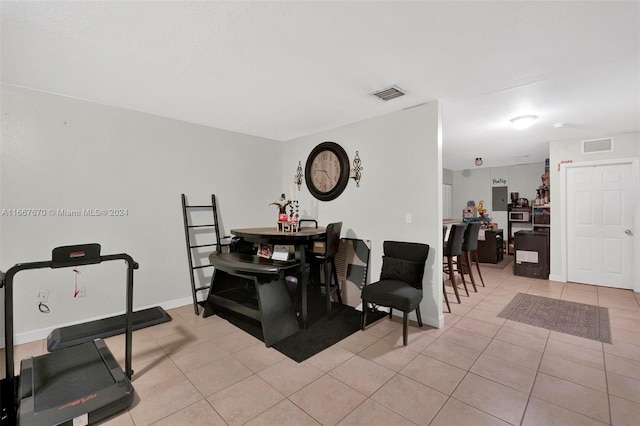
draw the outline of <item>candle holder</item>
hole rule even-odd
[[[276,205],[279,209],[277,225],[277,231],[282,232],[298,232],[300,228],[299,225],[299,202],[296,200],[287,200],[285,193],[281,194],[280,199],[270,204],[271,205]],[[289,213],[287,213],[287,208],[289,208]]]
[[[296,170],[296,174],[294,177],[294,184],[296,184],[298,188],[298,192],[301,188],[303,174],[302,173],[301,161],[300,160]]]
[[[353,169],[351,169],[350,173],[350,177],[354,179],[356,183],[356,186],[359,187],[359,185],[361,178],[361,170],[362,172],[363,168],[361,165],[361,160],[359,156],[359,152],[357,151],[356,150],[353,162]]]

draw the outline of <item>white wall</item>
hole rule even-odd
[[[302,162],[303,168],[310,151],[318,144],[325,141],[337,142],[345,149],[352,162],[355,151],[359,151],[363,169],[360,187],[356,187],[355,182],[350,181],[344,193],[338,199],[328,202],[321,202],[312,198],[304,185],[298,195],[305,216],[315,218],[323,225],[336,221],[343,221],[342,236],[372,240],[372,246],[368,282],[378,280],[382,263],[382,248],[384,240],[396,240],[428,243],[431,247],[425,275],[425,296],[421,306],[421,314],[426,323],[440,327],[443,322],[442,303],[441,190],[442,185],[441,148],[439,131],[440,107],[437,101],[420,106],[289,141],[286,149],[288,162],[283,169],[283,186],[292,181],[298,161]],[[412,224],[405,221],[407,212],[412,215]]]
[[[505,180],[506,184],[501,183],[495,186],[508,186],[508,197],[511,192],[518,192],[521,198],[528,198],[532,204],[536,196],[536,190],[541,184],[541,177],[544,172],[544,162],[498,167],[484,167],[453,171],[453,194],[452,213],[453,217],[462,219],[462,212],[469,200],[474,200],[477,206],[480,201],[484,201],[484,207],[491,218],[501,228],[505,230],[505,239],[508,225],[506,211],[492,211],[492,195],[493,179]],[[520,230],[514,226],[513,232]]]
[[[551,142],[550,149],[551,207],[551,219],[552,223],[551,232],[551,252],[550,279],[560,281],[562,276],[563,268],[565,268],[562,247],[563,231],[561,227],[554,224],[562,224],[564,212],[562,208],[561,190],[554,190],[554,182],[560,183],[560,177],[561,163],[566,162],[576,163],[622,159],[640,159],[640,132],[632,132],[615,135],[601,135],[585,139],[597,139],[610,137],[614,139],[613,152],[601,153],[581,154],[582,139],[573,139]],[[640,228],[640,212],[637,208],[635,222],[636,230]],[[635,265],[635,277],[637,282],[640,275],[640,266],[637,261]],[[638,239],[638,232],[636,232],[636,248]],[[636,200],[636,206],[640,205],[640,200]],[[636,198],[640,197],[636,193]]]
[[[210,194],[217,193],[223,232],[239,226],[272,224],[273,206],[267,206],[281,193],[281,142],[254,137],[2,84],[2,127],[0,171],[0,209],[52,209],[115,208],[128,209],[124,217],[19,217],[4,215],[0,217],[0,269],[5,270],[17,263],[49,260],[54,246],[95,242],[101,243],[103,254],[126,252],[139,262],[140,268],[135,274],[135,308],[159,305],[169,307],[190,303],[191,297],[179,194],[186,193],[194,203],[208,203]],[[80,282],[87,287],[87,297],[73,300],[74,274],[70,269],[21,272],[16,276],[14,302],[16,342],[45,337],[51,328],[124,311],[124,263],[107,264],[81,267]],[[38,290],[49,289],[50,314],[39,313],[36,301]]]
[[[299,197],[304,216],[317,218],[322,225],[335,220],[344,220],[343,235],[373,240],[370,280],[377,279],[381,265],[382,241],[389,239],[426,242],[432,245],[425,281],[426,286],[422,312],[425,322],[439,327],[443,324],[441,293],[441,270],[441,162],[440,105],[436,102],[284,143],[2,84],[2,137],[0,141],[0,209],[122,209],[128,213],[120,217],[0,216],[0,269],[5,270],[17,263],[49,260],[54,246],[100,242],[103,254],[127,252],[141,265],[135,276],[134,308],[160,305],[166,308],[192,303],[180,205],[180,193],[186,193],[192,203],[208,203],[211,192],[217,194],[223,235],[234,227],[272,225],[275,212],[268,204],[289,190],[298,160],[304,163],[313,146],[327,139],[341,143],[351,157],[359,149],[364,168],[360,189],[351,181],[342,197],[327,203],[312,199],[304,185]],[[117,263],[80,267],[79,283],[88,289],[85,299],[72,298],[75,276],[69,269],[22,272],[16,276],[14,297],[16,344],[45,337],[51,329],[124,311],[124,264]],[[39,290],[49,290],[49,315],[38,312],[36,298]],[[412,213],[412,224],[405,223],[405,213]]]

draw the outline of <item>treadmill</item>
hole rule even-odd
[[[4,300],[5,318],[5,360],[6,376],[1,382],[1,402],[0,425],[34,425],[38,426],[65,425],[81,426],[95,423],[129,407],[134,400],[134,390],[130,380],[133,373],[131,366],[132,348],[133,272],[139,266],[128,254],[100,255],[100,244],[79,245],[58,247],[53,250],[51,261],[16,264],[4,274],[0,273],[0,286],[5,288]],[[14,374],[13,307],[13,280],[16,273],[25,270],[47,268],[60,268],[94,264],[123,259],[127,265],[126,302],[125,372],[119,365],[103,340],[99,338],[50,353],[22,360],[19,376]]]

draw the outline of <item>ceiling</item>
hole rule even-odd
[[[287,140],[439,99],[443,107],[443,166],[455,170],[472,168],[475,157],[483,157],[485,167],[543,161],[548,155],[548,141],[572,138],[590,138],[640,130],[640,2],[585,1],[527,2],[470,1],[280,2],[215,1],[122,2],[1,1],[1,80],[11,84],[277,140]],[[370,94],[395,84],[407,92],[405,96],[385,102]],[[511,128],[509,118],[530,113],[539,117],[531,128],[522,131]],[[366,151],[366,141],[357,141],[359,151]]]

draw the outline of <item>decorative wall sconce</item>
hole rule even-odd
[[[296,184],[298,188],[298,192],[301,188],[302,180],[303,176],[302,172],[301,161],[299,161],[299,163],[297,167],[296,174],[294,177],[294,184]]]
[[[356,183],[356,186],[359,187],[359,185],[361,177],[361,172],[363,169],[361,166],[361,162],[358,150],[357,152],[356,150],[355,155],[353,162],[353,167],[354,167],[350,172],[350,177],[354,179]]]

